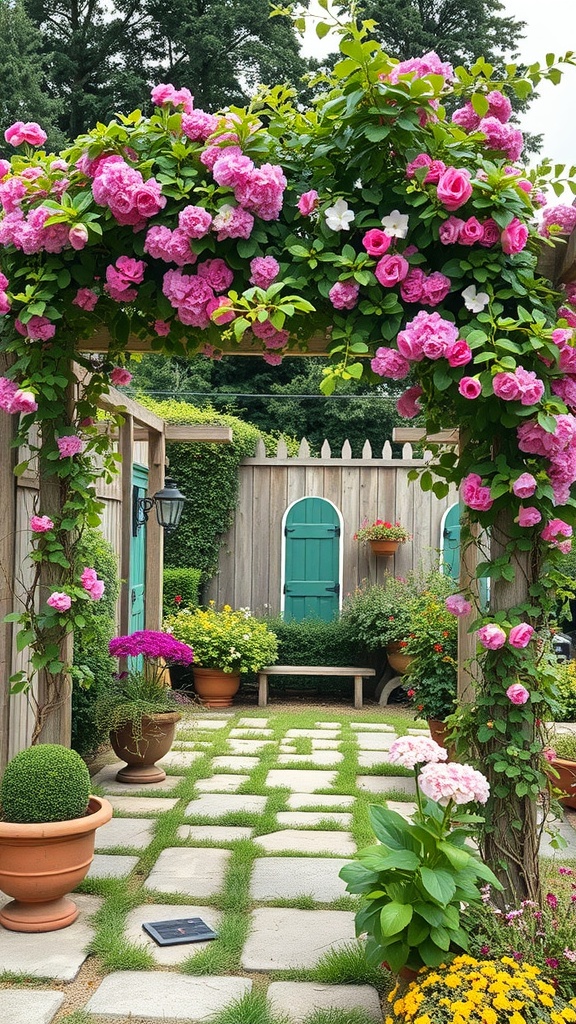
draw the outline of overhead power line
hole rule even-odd
[[[232,398],[251,399],[281,399],[288,400],[292,399],[305,400],[372,400],[376,398],[386,402],[396,402],[396,398],[390,396],[374,395],[352,395],[342,394],[326,396],[319,394],[291,394],[287,393],[275,394],[259,394],[232,392],[197,392],[193,391],[179,392],[175,395],[173,390],[161,390],[154,389],[143,392],[148,396],[168,396],[177,398],[200,397],[212,400],[217,399],[224,400]],[[140,389],[121,389],[131,395],[136,396],[143,393]]]

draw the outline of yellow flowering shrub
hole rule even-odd
[[[468,955],[456,957],[450,964],[433,969],[423,969],[404,993],[396,989],[388,996],[390,1008],[384,1019],[384,1024],[484,1024],[569,1024],[576,1021],[576,998],[567,1003],[545,979],[538,967],[506,957],[496,961],[479,961]]]
[[[220,669],[224,671],[244,673],[257,671],[265,665],[275,662],[277,655],[277,639],[264,622],[250,615],[249,609],[234,610],[227,604],[219,611],[211,601],[207,608],[184,609],[164,619],[164,629],[178,639],[190,645],[194,652],[194,664],[203,667]]]

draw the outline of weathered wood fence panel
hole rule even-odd
[[[364,579],[380,583],[387,571],[402,576],[412,569],[439,560],[441,522],[443,514],[458,498],[454,489],[442,501],[408,480],[409,470],[425,466],[425,460],[414,456],[410,444],[404,445],[401,459],[393,457],[391,445],[387,442],[381,454],[374,455],[367,441],[361,458],[351,458],[350,447],[346,441],[340,454],[332,453],[326,441],[319,457],[311,456],[307,442],[303,440],[297,455],[290,458],[282,441],[275,456],[267,456],[263,444],[259,443],[255,457],[244,460],[240,467],[239,493],[235,521],[222,540],[218,573],[205,592],[205,599],[238,607],[248,607],[256,614],[277,614],[281,609],[283,517],[293,502],[305,497],[320,497],[329,500],[341,513],[343,521],[342,554],[343,596],[351,592]],[[393,559],[376,559],[367,545],[354,541],[353,536],[365,518],[371,522],[378,517],[401,522],[413,533],[413,541],[400,546]]]

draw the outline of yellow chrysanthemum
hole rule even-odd
[[[432,1024],[431,1019],[428,1014],[424,1014],[420,1016],[415,1020],[414,1024]]]
[[[570,1004],[563,1011],[563,1020],[570,1022],[576,1022],[576,998],[575,1000],[571,1000]]]
[[[549,1007],[553,1007],[554,1003],[552,998],[545,994],[540,994],[537,998],[540,1003],[544,1006]]]
[[[511,1009],[511,1005],[510,1001],[504,994],[498,993],[493,1000],[493,1005],[496,1009],[507,1010]]]
[[[515,1010],[509,1018],[509,1024],[526,1024],[525,1018],[517,1012]]]
[[[492,1007],[483,1007],[481,1013],[481,1020],[482,1024],[498,1024],[498,1016]]]
[[[444,983],[447,987],[451,989],[455,989],[459,987],[462,983],[462,979],[457,975],[452,973],[447,975],[444,979]]]

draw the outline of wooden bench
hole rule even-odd
[[[376,674],[374,669],[362,667],[340,667],[289,665],[276,665],[262,668],[258,674],[259,693],[258,698],[258,707],[265,707],[268,703],[268,675],[296,675],[354,677],[354,707],[358,709],[363,707],[363,677],[372,677]]]

